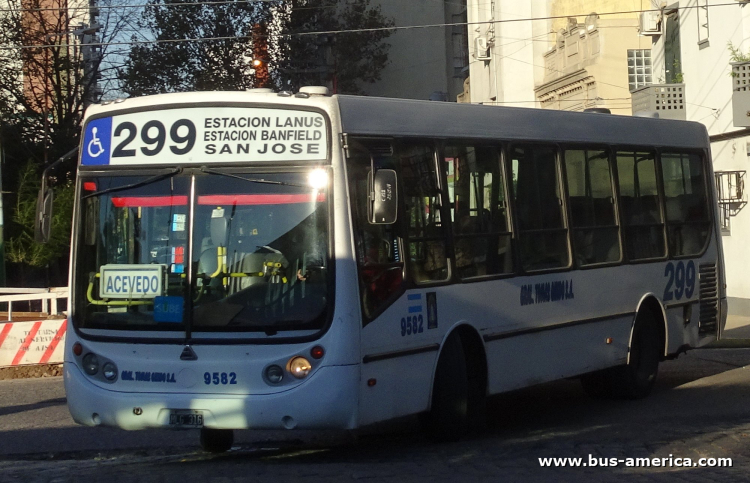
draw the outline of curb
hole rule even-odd
[[[713,348],[750,348],[750,339],[746,338],[729,338],[725,339],[717,340],[700,348],[712,349]]]

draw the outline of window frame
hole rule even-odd
[[[438,157],[441,178],[444,189],[445,208],[448,212],[449,234],[448,232],[450,260],[452,268],[451,283],[471,283],[496,279],[502,279],[517,276],[519,272],[518,257],[516,251],[516,232],[514,228],[514,220],[515,216],[506,165],[505,149],[509,143],[500,141],[467,138],[461,139],[450,138],[442,140],[438,143]],[[510,246],[511,268],[510,272],[489,274],[460,278],[456,265],[454,222],[450,216],[451,203],[448,191],[447,171],[445,169],[445,153],[448,146],[455,147],[475,147],[491,148],[495,150],[496,158],[498,165],[498,174],[501,178],[499,185],[504,190],[506,202],[506,231],[494,231],[478,234],[467,235],[466,238],[486,238],[505,235],[509,237]]]
[[[574,269],[569,220],[567,207],[568,203],[561,165],[562,161],[561,157],[562,147],[561,143],[532,140],[518,140],[505,142],[503,148],[510,207],[513,214],[511,226],[513,233],[512,239],[514,247],[514,266],[516,275],[535,275],[545,273],[553,273],[570,271]],[[544,229],[544,231],[553,230],[564,231],[566,235],[567,245],[568,262],[566,266],[533,270],[526,270],[521,261],[520,235],[523,231],[519,229],[519,223],[517,212],[516,196],[512,186],[512,157],[513,147],[518,146],[532,146],[551,147],[554,151],[557,186],[560,191],[562,228],[552,229]]]
[[[618,145],[611,145],[613,160],[613,170],[618,203],[618,218],[620,221],[623,264],[633,264],[652,263],[658,261],[668,260],[670,256],[666,230],[666,218],[664,198],[663,181],[661,177],[660,161],[659,156],[659,149],[654,146],[649,147],[641,145],[636,146]],[[631,152],[650,152],[654,154],[655,174],[655,178],[657,191],[658,207],[661,219],[661,223],[664,243],[664,255],[659,257],[641,258],[634,259],[629,256],[626,245],[627,241],[626,227],[639,225],[628,225],[624,223],[622,199],[620,191],[619,172],[619,167],[617,161],[617,156],[620,151]]]
[[[561,147],[560,155],[563,174],[563,179],[566,214],[568,218],[569,241],[571,253],[573,269],[588,270],[627,264],[624,243],[623,227],[620,209],[619,185],[616,170],[616,147],[612,145],[591,143],[585,145],[579,144],[566,144]],[[568,175],[564,155],[565,151],[579,151],[584,150],[591,151],[596,150],[607,151],[610,175],[610,184],[612,196],[615,225],[608,228],[617,228],[618,234],[617,239],[619,244],[620,256],[618,260],[588,264],[578,263],[575,250],[575,241],[572,234],[576,228],[571,226],[573,221],[568,184]],[[585,227],[589,228],[600,228],[598,227]]]
[[[664,213],[665,242],[667,243],[667,249],[668,259],[673,260],[682,260],[703,257],[711,243],[711,239],[714,234],[715,226],[715,215],[717,208],[712,208],[712,204],[718,205],[717,201],[714,197],[712,187],[709,183],[710,170],[708,170],[708,165],[706,152],[702,150],[679,149],[673,148],[660,148],[656,150],[657,154],[657,168],[659,179],[661,179],[660,187],[662,192],[662,209]],[[697,155],[700,159],[703,178],[703,184],[706,194],[707,210],[707,219],[705,222],[710,226],[703,246],[700,252],[695,254],[683,255],[674,255],[670,249],[668,222],[666,214],[666,197],[664,193],[664,188],[661,157],[663,153],[667,154],[690,155]],[[710,180],[713,181],[713,175]]]
[[[421,138],[393,137],[394,157],[397,159],[399,145],[404,143],[415,144],[423,143],[432,147],[432,161],[436,179],[437,191],[440,197],[440,206],[441,228],[443,232],[442,240],[445,244],[445,253],[447,272],[446,278],[439,280],[430,280],[418,283],[413,276],[414,272],[408,258],[409,248],[412,238],[409,233],[406,206],[406,194],[404,188],[403,177],[400,162],[397,169],[399,189],[399,216],[402,224],[401,228],[403,249],[402,253],[405,258],[405,281],[407,288],[417,288],[438,286],[452,284],[454,275],[453,262],[452,229],[450,215],[446,206],[448,198],[447,185],[440,161],[440,141],[435,138]],[[439,240],[439,237],[422,237],[414,239],[422,242]]]

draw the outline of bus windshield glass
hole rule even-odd
[[[212,170],[179,174],[167,171],[164,175],[86,177],[82,182],[81,222],[78,254],[75,272],[76,325],[81,328],[136,330],[212,332],[221,331],[257,331],[273,334],[283,331],[317,331],[325,325],[327,311],[329,234],[327,172],[319,168],[295,172],[252,174]]]

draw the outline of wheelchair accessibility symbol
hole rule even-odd
[[[92,131],[92,138],[87,147],[88,155],[93,158],[96,158],[104,152],[105,150],[101,142],[97,137],[98,128],[93,126]]]
[[[85,134],[82,146],[81,161],[82,165],[108,165],[110,161],[110,147],[112,143],[111,137],[112,127],[112,117],[96,119],[90,122],[85,129]]]

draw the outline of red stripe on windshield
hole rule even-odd
[[[238,194],[224,195],[203,195],[198,197],[198,205],[259,205],[282,204],[288,204],[312,202],[323,202],[327,199],[325,193],[320,193],[316,195],[310,194],[268,194],[242,195]]]
[[[112,202],[114,206],[119,208],[128,207],[151,207],[187,205],[187,196],[159,196],[157,197],[113,197]]]

